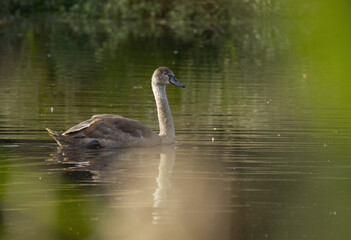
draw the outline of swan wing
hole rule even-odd
[[[127,118],[118,115],[106,114],[102,115],[95,115],[90,119],[82,122],[71,128],[66,131],[63,135],[68,136],[75,138],[85,138],[83,137],[98,139],[113,139],[127,136],[137,138],[150,138],[157,134],[141,122],[139,121]]]

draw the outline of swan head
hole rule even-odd
[[[169,68],[165,67],[158,67],[154,72],[152,78],[152,83],[154,84],[161,85],[165,85],[172,84],[180,87],[185,88],[184,84],[183,84],[176,79],[173,73]]]

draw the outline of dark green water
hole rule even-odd
[[[350,159],[351,149],[350,104],[344,101],[344,88],[335,81],[330,69],[319,66],[309,52],[309,46],[300,43],[289,23],[257,21],[240,22],[227,33],[209,32],[198,34],[198,29],[170,30],[163,26],[146,26],[122,24],[82,22],[68,23],[48,19],[44,21],[20,21],[0,26],[0,238],[5,239],[347,239],[350,235],[351,164]],[[183,89],[170,86],[167,91],[175,123],[177,146],[142,149],[107,150],[60,150],[45,131],[45,127],[61,131],[95,114],[112,113],[140,120],[157,132],[158,127],[156,110],[150,84],[152,72],[159,66],[168,66],[187,88]]]

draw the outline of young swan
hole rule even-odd
[[[175,138],[174,125],[166,93],[166,85],[171,84],[181,87],[185,87],[182,83],[177,80],[171,70],[165,67],[159,67],[154,72],[152,78],[152,88],[156,102],[160,131],[158,135],[141,122],[136,120],[130,119],[117,115],[109,114],[95,115],[90,119],[82,122],[77,125],[72,127],[62,134],[60,134],[50,129],[46,128],[49,133],[61,147],[97,147],[114,148],[141,147],[156,146],[162,144],[169,144],[174,142]]]

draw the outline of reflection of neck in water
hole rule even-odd
[[[167,194],[171,187],[171,183],[169,178],[171,174],[174,165],[175,159],[175,152],[173,146],[162,149],[166,150],[160,154],[160,160],[158,168],[159,172],[157,178],[156,176],[157,187],[153,195],[154,202],[153,207],[155,208],[153,212],[153,217],[152,224],[158,224],[162,223],[168,219],[169,213],[167,209]]]
[[[167,198],[167,192],[170,188],[171,187],[171,183],[169,179],[170,174],[173,168],[175,158],[175,154],[174,150],[173,152],[168,151],[167,153],[161,153],[160,156],[160,160],[158,168],[159,171],[158,176],[156,179],[157,184],[157,188],[153,195],[154,197],[154,207],[162,207],[164,203],[164,202]]]

